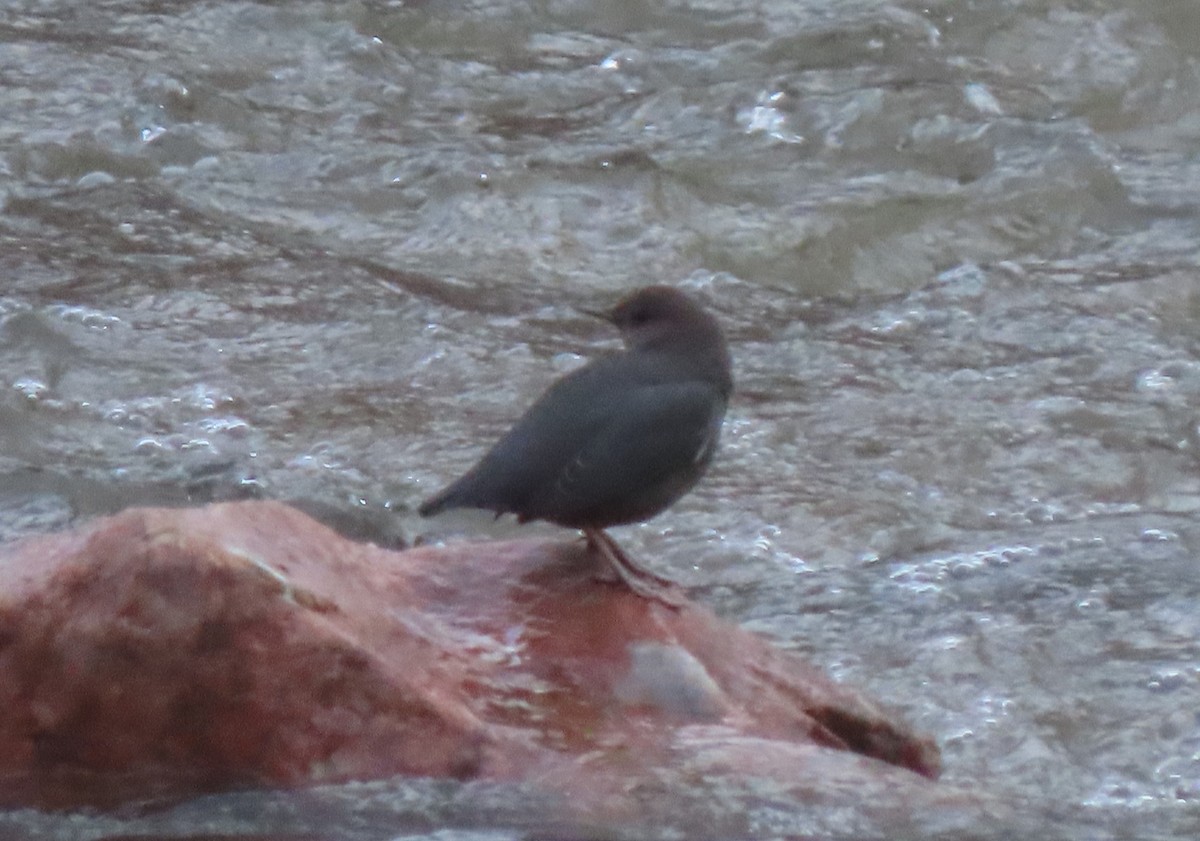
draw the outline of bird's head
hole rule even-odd
[[[684,348],[723,342],[720,330],[714,318],[679,290],[665,286],[651,286],[634,291],[620,301],[608,312],[600,315],[618,328],[627,347],[634,349],[679,345]]]
[[[711,379],[727,391],[732,388],[729,356],[724,335],[715,318],[678,289],[666,286],[649,286],[630,293],[607,312],[584,311],[610,322],[617,327],[628,350],[665,353],[676,359],[684,359],[698,370],[704,379]]]

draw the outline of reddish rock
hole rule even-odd
[[[30,540],[0,549],[0,804],[64,805],[244,785],[286,786],[398,774],[584,782],[599,757],[617,757],[625,775],[663,765],[701,726],[710,760],[714,736],[853,751],[935,778],[939,765],[938,750],[852,690],[834,683],[812,667],[691,603],[678,611],[593,579],[597,571],[581,543],[472,543],[396,552],[346,541],[293,508],[273,502],[241,502],[187,510],[133,509],[71,533]],[[739,748],[729,761],[746,773],[747,752]]]

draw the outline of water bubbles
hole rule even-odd
[[[1156,392],[1167,389],[1173,388],[1176,382],[1174,378],[1165,374],[1160,370],[1153,369],[1145,372],[1138,376],[1135,387],[1138,391],[1147,392]]]
[[[1119,806],[1126,808],[1135,808],[1152,805],[1157,799],[1155,795],[1149,792],[1142,784],[1129,781],[1120,780],[1106,783],[1093,794],[1081,800],[1084,805],[1096,807]]]
[[[913,563],[902,563],[894,566],[889,576],[890,580],[916,593],[939,592],[941,588],[937,586],[938,572],[927,568],[923,564]]]
[[[1016,545],[947,555],[916,562],[895,564],[889,576],[893,582],[915,592],[940,591],[945,583],[952,581],[962,581],[976,576],[990,569],[1002,569],[1020,561],[1035,558],[1039,553],[1039,548],[1030,546]]]
[[[939,293],[955,301],[976,300],[983,296],[987,283],[987,275],[981,267],[974,263],[969,262],[960,264],[939,274],[937,278]]]
[[[788,117],[779,107],[787,97],[783,92],[760,92],[754,106],[738,112],[738,118],[742,123],[747,134],[762,133],[782,142],[792,144],[804,143],[805,137],[788,130]]]
[[[1185,686],[1189,681],[1188,676],[1182,671],[1175,669],[1168,669],[1153,675],[1146,683],[1147,688],[1153,692],[1172,692]]]
[[[1101,614],[1108,610],[1107,598],[1094,594],[1090,594],[1086,597],[1078,600],[1074,605],[1075,612],[1081,614]]]
[[[643,60],[642,56],[637,50],[627,49],[621,49],[613,52],[604,57],[596,66],[599,70],[612,73],[623,71],[627,72],[636,67]]]
[[[1019,515],[1019,518],[1031,524],[1044,525],[1070,520],[1063,508],[1051,503],[1044,503],[1035,498]]]
[[[60,305],[51,308],[50,312],[63,322],[79,324],[90,329],[101,330],[108,330],[122,323],[119,317],[106,312],[88,307],[69,305]]]
[[[1173,360],[1141,372],[1136,376],[1133,391],[1148,398],[1153,404],[1175,410],[1181,414],[1188,412],[1197,397],[1200,397],[1200,365],[1191,360]]]
[[[289,461],[288,465],[306,472],[337,471],[345,471],[349,475],[354,475],[358,472],[348,467],[346,463],[334,453],[334,446],[328,442],[319,442],[310,448],[309,452],[299,454]]]
[[[963,89],[964,98],[969,105],[982,114],[999,116],[1003,114],[1003,109],[998,101],[985,84],[978,83],[967,83]]]
[[[288,466],[303,470],[313,471],[334,466],[318,455],[309,453],[299,455],[289,461]]]
[[[198,384],[192,388],[191,397],[191,404],[197,408],[205,410],[210,410],[216,408],[218,399],[206,385]]]
[[[89,189],[97,187],[110,185],[116,182],[116,178],[109,173],[101,170],[97,170],[85,174],[77,180],[76,185],[81,189]]]
[[[50,389],[48,384],[38,379],[30,377],[23,377],[13,381],[12,388],[28,400],[32,402],[38,401],[46,396]]]
[[[627,95],[639,93],[642,89],[644,83],[638,78],[637,67],[641,60],[640,54],[633,50],[624,49],[616,51],[606,56],[595,66],[600,71],[607,74],[611,74],[620,81],[622,91]]]
[[[383,40],[377,36],[362,37],[360,36],[352,39],[349,45],[349,53],[356,58],[362,58],[371,57],[381,54],[385,47]]]
[[[251,428],[249,423],[243,419],[235,416],[223,416],[221,417],[211,417],[202,419],[199,423],[200,428],[207,432],[217,434],[223,434],[235,439],[241,439],[247,437]]]
[[[1179,537],[1178,534],[1172,531],[1155,528],[1147,528],[1142,531],[1140,535],[1140,540],[1145,543],[1161,543],[1178,541]]]
[[[153,437],[146,437],[138,440],[134,446],[133,451],[139,455],[153,455],[161,453],[167,449],[164,444],[160,439]]]
[[[184,452],[191,452],[200,451],[210,453],[215,455],[219,452],[215,445],[209,440],[205,438],[191,438],[184,441],[180,446],[180,450]]]
[[[978,711],[984,716],[984,720],[991,724],[996,724],[1000,719],[1010,716],[1015,705],[1013,699],[1007,696],[982,695],[977,702]]]
[[[866,325],[866,329],[873,338],[880,339],[903,339],[922,332],[925,327],[929,326],[930,312],[921,308],[910,308],[902,312],[883,310],[874,315]]]
[[[976,385],[987,382],[991,379],[988,375],[976,369],[966,368],[961,368],[954,371],[947,377],[947,381],[953,385],[960,386]]]

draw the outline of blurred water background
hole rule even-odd
[[[581,314],[650,281],[682,285],[718,315],[732,339],[738,389],[717,463],[704,484],[668,513],[616,536],[650,565],[688,585],[694,597],[883,699],[943,745],[946,783],[1005,805],[1007,818],[916,816],[903,827],[879,826],[863,813],[826,813],[750,785],[718,791],[664,768],[659,798],[636,825],[603,828],[609,838],[927,837],[1200,838],[1200,3],[1157,0],[910,2],[899,0],[538,0],[534,2],[213,2],[5,0],[0,26],[0,539],[59,529],[125,506],[264,496],[302,501],[348,531],[386,543],[516,533],[484,516],[418,521],[414,504],[466,467],[557,374],[616,344],[611,330]],[[545,830],[521,787],[401,780],[307,792],[218,795],[142,814],[67,816],[25,811],[0,813],[0,828],[18,835],[89,839],[122,834],[276,834],[284,837],[510,839]]]

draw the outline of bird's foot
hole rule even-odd
[[[631,558],[616,542],[612,537],[602,530],[598,530],[596,534],[596,541],[593,545],[597,548],[622,579],[625,571],[639,579],[661,587],[676,587],[675,581],[655,573]]]
[[[654,573],[632,560],[608,534],[598,529],[585,529],[589,548],[597,551],[606,562],[605,567],[609,575],[596,579],[614,584],[618,579],[630,590],[641,597],[656,601],[674,609],[679,609],[687,600],[677,590],[677,585],[669,579]]]

